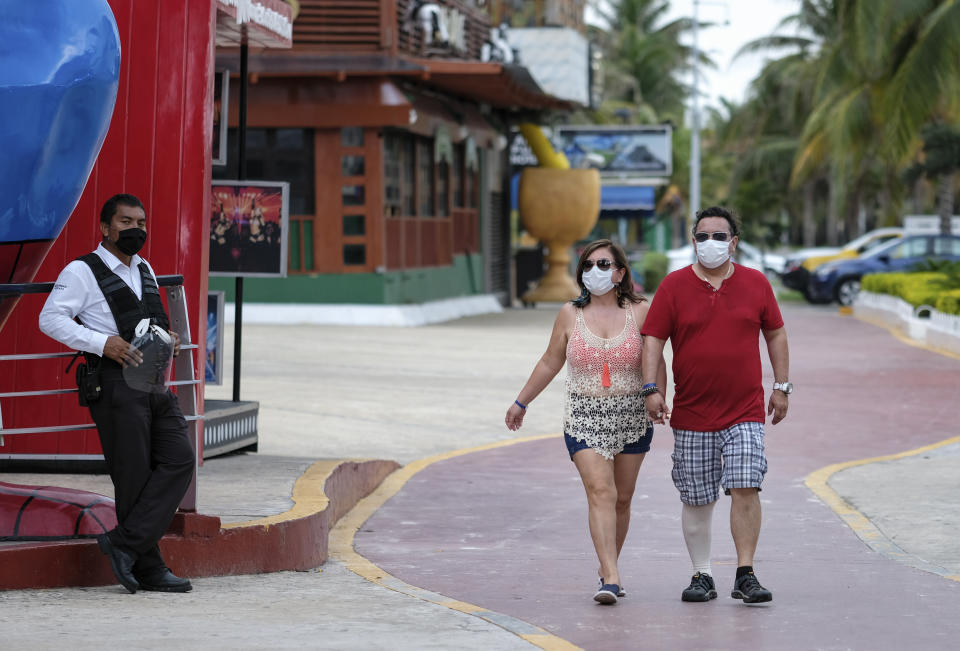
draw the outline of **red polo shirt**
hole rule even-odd
[[[708,282],[701,280],[689,266],[669,274],[658,287],[642,328],[642,334],[672,341],[675,394],[670,424],[674,428],[698,431],[719,431],[741,422],[765,422],[765,415],[759,338],[762,330],[774,330],[783,326],[783,320],[770,283],[761,272],[735,264],[735,272],[715,291]]]

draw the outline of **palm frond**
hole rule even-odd
[[[935,115],[944,103],[956,102],[955,92],[960,82],[960,39],[956,38],[960,30],[960,0],[946,0],[924,19],[918,32],[916,42],[894,74],[883,99],[883,111],[885,115],[885,135],[889,140],[891,150],[895,156],[903,156],[922,125]]]
[[[812,39],[801,36],[787,36],[774,34],[769,36],[758,38],[743,45],[733,56],[733,61],[744,55],[773,51],[774,50],[782,50],[790,48],[795,49],[808,49],[814,47],[815,43]]]

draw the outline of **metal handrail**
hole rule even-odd
[[[95,428],[95,423],[25,428],[4,429],[0,423],[0,445],[4,435],[31,434],[86,430]],[[27,294],[39,294],[52,292],[54,282],[41,283],[0,284],[0,297],[20,296]],[[68,358],[77,356],[77,352],[62,352],[58,353],[30,353],[11,355],[0,355],[0,362]],[[78,393],[78,388],[59,389],[1,392],[0,398],[13,398],[60,395]],[[182,287],[184,279],[182,275],[165,275],[156,277],[159,287]],[[193,386],[201,384],[199,379],[167,382],[167,386]],[[181,350],[192,350],[199,349],[199,345],[190,343],[181,345]],[[203,415],[184,415],[188,422],[203,420]]]

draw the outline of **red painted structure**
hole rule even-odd
[[[208,282],[208,222],[205,211],[210,202],[213,64],[216,4],[214,0],[168,0],[148,2],[141,0],[108,0],[116,18],[121,42],[121,72],[115,110],[106,139],[79,204],[39,269],[35,282],[53,281],[68,262],[94,248],[99,241],[99,210],[106,199],[119,191],[138,195],[146,206],[148,237],[143,253],[158,274],[183,274],[193,342],[205,341],[205,317]],[[90,422],[89,412],[77,405],[76,394],[5,399],[1,406],[4,428],[38,427]],[[80,456],[101,454],[95,429],[79,432],[6,436],[0,448],[0,469],[6,455]],[[0,334],[0,355],[62,351],[66,349],[38,331],[37,318],[46,296],[24,295]],[[65,374],[66,359],[0,362],[0,392],[75,388],[71,374]],[[202,406],[203,384],[199,386],[198,402]],[[203,369],[202,359],[195,358],[195,367]]]

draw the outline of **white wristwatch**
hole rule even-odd
[[[781,383],[775,382],[773,385],[773,390],[777,390],[781,391],[785,394],[790,395],[793,391],[793,384],[790,382],[785,382]]]

